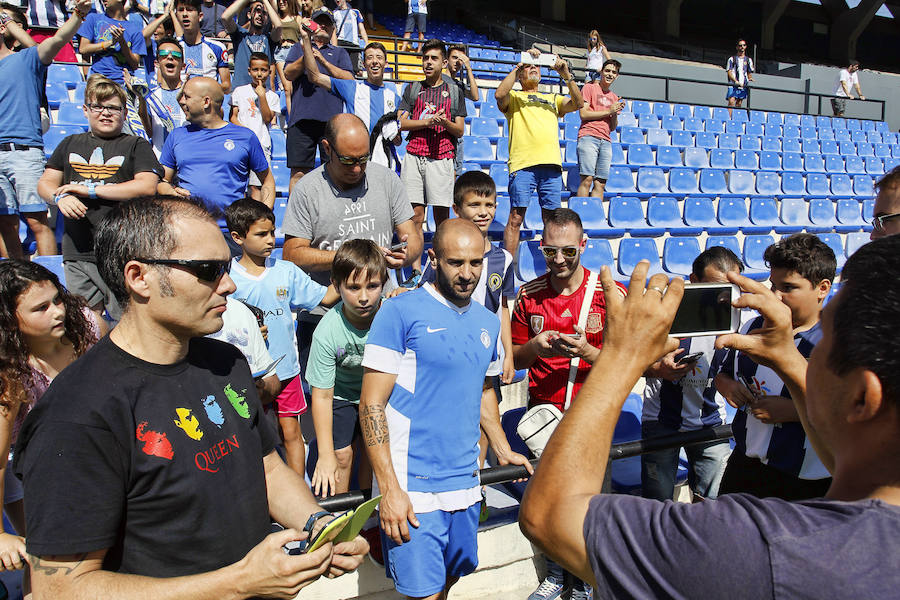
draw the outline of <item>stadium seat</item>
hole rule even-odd
[[[646,260],[650,262],[650,268],[647,274],[648,276],[662,272],[659,255],[655,241],[650,239],[624,238],[620,241],[618,249],[618,269],[620,274],[625,277],[630,277],[634,269],[641,260]]]
[[[78,83],[84,81],[81,70],[77,65],[69,64],[54,63],[48,66],[47,73],[47,83],[58,82],[65,84],[68,89],[74,89]]]
[[[710,149],[718,147],[715,134],[705,131],[695,133],[695,145],[700,148],[705,148]],[[900,148],[899,146],[895,155],[900,159]]]
[[[763,258],[763,254],[768,247],[774,243],[774,238],[770,235],[748,235],[744,237],[743,255],[743,259],[746,269],[742,274],[757,280],[763,280],[768,278],[769,270]]]
[[[780,135],[780,131],[777,135],[767,135],[762,138],[762,150],[766,151],[770,151],[779,152],[782,150],[782,144]]]
[[[840,142],[850,142],[850,133],[846,131],[835,131],[835,141],[839,143]]]
[[[619,127],[623,127],[627,126],[632,127],[637,127],[638,123],[637,119],[634,114],[629,111],[624,111],[618,115],[617,123]],[[578,114],[576,113],[569,113],[572,114]]]
[[[651,128],[647,130],[647,144],[654,147],[670,144],[670,137],[667,130],[656,128]]]
[[[543,223],[542,212],[537,195],[532,195],[527,208],[524,220],[524,224],[525,228],[535,231],[543,231]]]
[[[770,197],[755,197],[750,200],[749,216],[752,226],[742,228],[745,233],[768,233],[774,230],[775,226],[779,223],[778,214],[778,208],[775,200]]]
[[[725,107],[712,107],[712,118],[725,121],[726,120],[731,120],[732,116]],[[738,111],[733,111],[733,115]]]
[[[881,159],[874,157],[865,157],[865,169],[867,174],[872,175],[882,175],[885,173],[884,164]]]
[[[661,128],[671,131],[677,131],[682,130],[683,126],[682,119],[676,116],[672,115],[662,116],[661,123]]]
[[[739,121],[733,120],[725,120],[725,132],[739,135],[744,133],[744,123]]]
[[[707,197],[691,197],[684,199],[684,222],[689,227],[708,229],[717,227],[718,225],[713,204],[711,199]]]
[[[738,239],[734,236],[719,236],[711,235],[706,238],[705,249],[707,250],[713,247],[720,246],[727,248],[733,252],[736,256],[740,258],[742,253]]]
[[[81,81],[76,84],[74,91],[74,96],[73,101],[78,104],[84,104],[84,93],[86,86],[85,82]]]
[[[783,114],[776,112],[768,112],[766,115],[766,124],[781,125],[783,122]]]
[[[473,162],[465,161],[463,164],[461,169],[458,175],[471,171],[480,171],[481,169],[480,164]]]
[[[807,194],[811,196],[831,196],[831,191],[828,178],[825,174],[819,173],[809,173],[806,178]]]
[[[886,158],[891,156],[891,151],[889,145],[885,143],[876,143],[874,146],[875,156],[881,158]]]
[[[855,143],[843,141],[839,143],[839,154],[846,156],[855,156],[857,153]]]
[[[741,135],[739,145],[741,150],[748,150],[761,151],[761,137],[758,135]]]
[[[837,272],[840,273],[846,261],[846,257],[842,240],[840,235],[836,233],[819,233],[818,236],[823,242],[831,248],[835,255],[837,262]]]
[[[867,199],[862,202],[862,206],[861,213],[862,218],[866,224],[865,229],[871,231],[871,224],[873,220],[874,208],[874,199]]]
[[[733,110],[731,118],[736,121],[743,122],[745,123],[749,121],[748,115],[746,109],[741,108],[737,108]]]
[[[800,232],[811,226],[808,215],[808,204],[803,198],[785,198],[781,200],[780,217],[781,224],[776,224],[775,233],[788,234]]]
[[[653,107],[653,114],[654,114],[660,117],[671,116],[673,113],[673,108],[671,104],[667,102],[654,102]]]
[[[694,106],[693,111],[693,116],[706,120],[711,119],[711,112],[710,107],[706,106]]]
[[[716,148],[710,149],[709,158],[709,163],[711,168],[718,169],[729,169],[734,168],[734,152],[731,150]]]
[[[674,104],[673,111],[674,115],[681,117],[683,119],[691,118],[693,114],[691,106],[684,104]]]
[[[622,127],[620,134],[620,142],[625,149],[632,144],[644,144],[645,140],[644,135],[641,129],[636,127]]]
[[[763,124],[759,123],[750,122],[745,125],[745,135],[750,136],[760,137],[764,135],[765,129]]]
[[[519,244],[518,250],[517,269],[517,275],[519,279],[524,282],[530,281],[544,274],[547,271],[546,262],[540,249],[540,242],[537,240],[528,240]]]
[[[821,153],[824,155],[839,155],[838,143],[833,140],[823,140],[820,145],[821,147]]]
[[[801,138],[804,143],[808,141],[814,141],[818,146],[817,138],[818,140],[817,132],[815,127],[805,127],[801,126]]]
[[[813,172],[824,173],[825,169],[823,155],[819,154],[804,154],[804,165],[807,173]]]
[[[612,154],[611,165],[622,165],[626,164],[625,155],[621,143],[612,143]]]
[[[683,127],[685,131],[694,132],[701,132],[705,131],[704,126],[703,120],[697,117],[685,117]]]
[[[695,168],[709,168],[708,154],[706,149],[694,147],[688,147],[684,149],[684,162],[685,166]]]
[[[692,263],[700,253],[699,243],[696,237],[670,237],[665,240],[663,252],[662,263],[663,269],[670,274],[684,277],[688,277],[692,270]]]
[[[671,145],[675,147],[683,147],[681,148],[692,147],[694,144],[694,138],[691,131],[675,130],[671,132]],[[888,154],[889,152],[889,146],[888,148]]]
[[[696,174],[692,168],[672,168],[669,172],[669,185],[671,193],[683,195],[700,193]]]
[[[852,177],[853,183],[853,192],[858,197],[862,197],[869,198],[875,196],[874,187],[874,182],[871,176],[867,175],[856,175]]]
[[[804,171],[802,159],[802,155],[798,152],[784,152],[782,155],[782,169],[785,171],[800,172]]]
[[[728,193],[723,170],[711,168],[712,169],[704,169],[700,171],[700,189],[702,193],[707,194],[720,195]]]
[[[845,158],[846,172],[851,175],[860,174],[865,174],[865,167],[863,159],[857,156],[846,156]]]
[[[626,167],[611,166],[609,176],[605,188],[605,194],[621,194],[636,193],[637,191],[634,185],[634,181],[631,170]]]
[[[784,172],[782,178],[782,194],[786,196],[803,196],[806,194],[805,181],[802,173]]]
[[[781,155],[775,151],[765,151],[765,150],[760,153],[759,164],[759,169],[770,171],[780,171],[782,168]]]
[[[499,139],[496,146],[496,160],[503,162],[508,162],[509,158],[508,142],[508,138],[504,137]],[[619,149],[621,153],[621,146],[617,144],[614,144],[619,146]]]
[[[824,155],[825,169],[826,173],[845,173],[844,158],[838,155]]]
[[[866,142],[867,140],[866,132],[861,130],[851,131],[851,141],[857,143],[862,142]]]
[[[612,274],[616,272],[616,264],[610,244],[607,239],[586,239],[584,252],[581,259],[582,264],[588,269],[595,272],[599,272],[602,266],[607,266]]]
[[[806,228],[808,232],[827,232],[831,231],[838,225],[835,216],[835,204],[832,200],[825,198],[811,198],[808,203],[809,205],[809,218],[811,226]]]
[[[581,178],[578,166],[574,166],[564,169],[565,173],[565,177],[566,189],[573,195],[577,195],[580,184]],[[608,181],[606,187],[608,191]]]
[[[271,147],[271,154],[273,161],[278,160],[286,160],[286,140],[284,132],[280,128],[274,127],[270,131]]]
[[[649,145],[643,144],[633,144],[629,146],[627,158],[628,165],[636,167],[645,166],[655,166],[655,162],[652,150]]]
[[[483,138],[496,139],[502,136],[502,129],[496,119],[483,117],[473,117],[470,128],[470,135]]]
[[[788,126],[792,126],[799,127],[800,125],[800,115],[795,113],[785,113],[783,121],[784,125]]]
[[[853,197],[852,182],[848,174],[832,174],[830,177],[831,191],[832,195],[838,197]]]
[[[509,176],[508,164],[491,164],[489,171],[490,177],[494,180],[498,194],[508,194]]]
[[[801,144],[799,139],[793,138],[782,138],[782,152],[793,152],[797,153],[801,152]]]
[[[759,123],[761,124],[766,122],[766,113],[762,111],[756,110],[749,110],[749,121],[752,123]]]
[[[742,150],[735,151],[735,168],[743,170],[754,171],[759,170],[759,161],[758,152],[751,150]]]
[[[677,198],[661,196],[659,197],[651,197],[648,202],[647,211],[647,221],[651,228],[664,228],[670,235],[698,235],[702,232],[702,228],[696,227],[688,227],[685,225],[681,215]]]
[[[740,148],[739,137],[735,134],[727,133],[723,133],[718,135],[718,147],[727,149],[736,150]]]
[[[886,173],[888,173],[898,166],[900,166],[900,158],[884,158],[884,169]]]
[[[847,258],[853,255],[862,245],[864,245],[870,241],[869,234],[862,232],[847,233],[845,245],[846,254]]]
[[[872,132],[868,132],[866,141],[871,144],[878,144],[883,142],[883,138],[881,133]]]
[[[682,167],[682,157],[680,149],[673,146],[659,146],[657,150],[656,162],[658,166],[663,168],[666,170],[672,167]]]
[[[638,100],[633,100],[631,103],[631,111],[636,115],[647,115],[652,114],[652,110],[649,102]]]
[[[624,228],[617,229],[610,226],[605,216],[602,199],[596,198],[570,197],[568,201],[569,208],[576,212],[581,219],[584,230],[587,235],[592,238],[621,237],[625,232]]]
[[[768,137],[781,137],[783,134],[783,129],[781,125],[767,123],[764,127],[764,135]]]
[[[717,219],[720,226],[710,231],[716,234],[736,233],[740,230],[750,225],[748,217],[746,202],[743,198],[735,198],[725,197],[718,200]]]
[[[759,171],[756,175],[756,193],[761,195],[774,196],[780,196],[782,193],[780,177],[778,173],[773,171]]]
[[[490,94],[488,102],[483,102],[480,108],[479,115],[480,117],[484,117],[498,119],[505,118],[505,115],[500,111],[492,94]]]
[[[833,130],[829,129],[820,129],[818,132],[820,143],[824,141],[834,141],[834,134]]]
[[[495,160],[493,147],[489,140],[485,138],[470,136],[463,136],[463,152],[465,160],[487,164]]]
[[[728,170],[728,189],[729,193],[743,196],[747,196],[754,193],[754,179],[753,174],[749,171],[740,170],[736,169]]]
[[[275,181],[276,193],[282,196],[286,196],[289,194],[290,182],[290,169],[281,163],[273,161],[270,168]]]
[[[45,88],[45,94],[48,104],[51,109],[55,109],[59,108],[60,103],[69,101],[68,90],[65,83],[60,81],[48,81]]]
[[[81,127],[75,126],[51,125],[48,130],[43,136],[43,144],[46,157],[49,157],[62,139],[74,134],[83,133],[84,131]]]
[[[70,102],[61,102],[59,108],[56,120],[56,124],[61,125],[76,125],[88,128],[88,122],[85,116],[81,105]]]
[[[841,199],[836,201],[836,206],[835,215],[838,222],[834,229],[840,233],[847,233],[860,230],[865,224],[860,213],[861,205],[856,199]]]
[[[578,165],[577,146],[576,142],[572,141],[566,141],[564,146],[563,155],[563,166],[566,167]]]
[[[622,196],[611,199],[609,203],[609,224],[614,229],[623,229],[629,232],[632,236],[648,237],[656,237],[665,233],[665,228],[651,228],[644,215],[641,202],[638,198],[629,196]]]
[[[578,133],[581,126],[577,123],[567,122],[564,125],[564,139],[571,141],[576,141],[578,137]],[[576,114],[574,113],[566,113],[569,114]]]
[[[801,138],[799,126],[785,124],[783,128],[783,134],[782,134],[784,138],[794,139],[800,145],[800,138]]]
[[[725,133],[725,121],[716,119],[706,119],[704,122],[704,127],[705,131],[718,134]]]
[[[66,286],[65,271],[63,265],[63,257],[60,255],[33,255],[32,261],[43,266],[56,275],[60,282],[64,287]]]

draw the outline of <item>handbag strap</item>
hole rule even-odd
[[[596,272],[590,272],[587,282],[587,285],[578,317],[578,326],[586,337],[585,327],[588,315],[596,291],[598,276]],[[567,411],[571,403],[574,389],[574,385],[580,361],[580,357],[573,357],[570,362],[566,391],[565,403],[564,407]]]

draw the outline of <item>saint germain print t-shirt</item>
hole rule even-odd
[[[34,555],[69,555],[107,549],[103,569],[155,577],[173,577],[210,571],[237,562],[270,532],[263,457],[274,449],[276,434],[264,418],[247,363],[239,350],[224,342],[203,338],[192,339],[186,359],[171,365],[150,364],[128,354],[105,338],[59,375],[26,420],[19,437],[14,468],[27,487],[28,551]]]

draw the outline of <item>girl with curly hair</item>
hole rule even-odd
[[[25,535],[23,492],[21,483],[11,472],[7,458],[28,412],[48,387],[53,378],[97,341],[101,332],[93,314],[82,299],[68,293],[51,271],[36,263],[18,260],[0,260],[0,490],[7,515],[18,533]],[[0,570],[23,569],[25,554],[24,537],[3,530],[0,523]]]

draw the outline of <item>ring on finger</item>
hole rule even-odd
[[[646,289],[651,290],[653,290],[658,292],[662,295],[661,296],[665,294],[665,291],[661,288],[657,286],[650,286]]]

